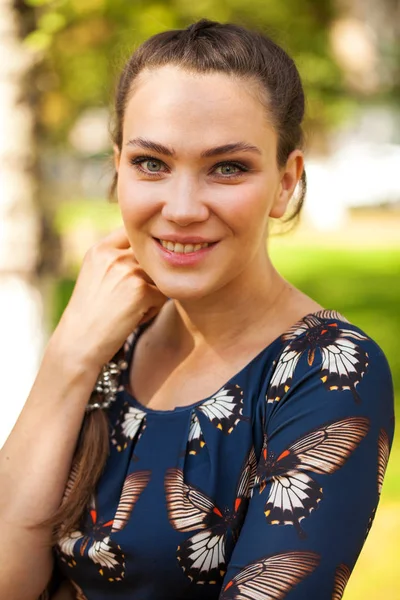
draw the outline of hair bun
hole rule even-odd
[[[215,27],[220,25],[220,23],[204,18],[190,25],[186,28],[186,31],[194,37],[199,33],[206,29],[215,28]]]

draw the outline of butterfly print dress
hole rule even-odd
[[[117,397],[107,411],[110,425],[110,453],[102,476],[80,528],[64,536],[55,548],[55,579],[68,579],[80,600],[309,600],[340,600],[373,520],[377,508],[393,437],[393,388],[388,364],[378,344],[339,314],[328,310],[306,316],[265,348],[209,398],[188,398],[187,405],[164,411],[147,408],[128,392],[128,375],[137,340],[148,324],[140,326],[125,343],[126,369],[122,372]],[[69,494],[75,478],[72,469],[65,493]]]

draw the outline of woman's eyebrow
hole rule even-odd
[[[258,147],[244,142],[235,142],[211,148],[202,152],[200,156],[204,158],[212,157],[216,155],[234,153],[239,151],[252,152],[261,155],[262,153]],[[175,150],[160,143],[151,141],[144,138],[138,137],[127,142],[127,146],[138,146],[146,150],[153,151],[168,156],[174,157],[176,154]]]
[[[225,154],[234,153],[240,151],[251,152],[256,153],[260,155],[262,154],[261,150],[256,146],[249,144],[245,142],[237,142],[223,145],[213,148],[207,150],[201,153],[201,157],[210,157],[215,156],[221,154]]]
[[[126,146],[138,146],[144,149],[162,154],[169,156],[175,156],[175,151],[159,143],[155,142],[139,137],[131,140],[127,142]]]

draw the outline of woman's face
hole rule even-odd
[[[218,73],[206,74],[193,74],[174,66],[167,66],[141,73],[126,108],[121,152],[115,152],[118,175],[118,200],[124,223],[133,251],[140,264],[161,291],[169,297],[183,300],[203,297],[222,288],[236,279],[255,271],[265,264],[265,239],[268,216],[278,217],[283,214],[302,170],[302,154],[295,150],[284,169],[277,169],[277,136],[253,86],[237,78]]]

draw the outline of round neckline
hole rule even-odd
[[[201,405],[219,393],[218,392],[238,378],[266,353],[278,342],[282,342],[282,338],[290,331],[301,325],[306,319],[313,316],[316,317],[330,311],[330,309],[321,309],[319,311],[308,313],[298,320],[268,344],[243,367],[215,391],[210,395],[195,402],[187,405],[177,406],[172,409],[154,409],[142,404],[127,388],[133,358],[136,345],[141,335],[154,320],[155,316],[147,322],[137,327],[131,335],[133,338],[127,351],[125,359],[128,365],[122,374],[121,383],[123,387],[123,392],[138,409],[149,414],[175,414],[179,412],[190,411]],[[324,317],[328,320],[330,318]]]

